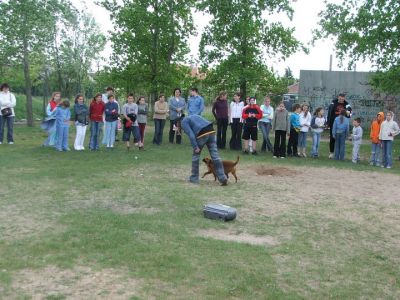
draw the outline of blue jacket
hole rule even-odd
[[[191,144],[193,148],[194,149],[198,148],[197,139],[197,137],[200,131],[204,128],[212,124],[211,122],[198,115],[191,115],[186,117],[182,120],[181,125],[185,133],[189,136]]]
[[[181,96],[178,102],[175,97],[171,97],[168,101],[169,107],[169,116],[170,120],[174,120],[178,118],[178,114],[177,109],[179,108],[181,109],[181,113],[184,113],[184,111],[186,108],[186,103],[185,101]]]
[[[113,102],[107,102],[105,105],[105,121],[110,122],[116,121],[118,119],[119,113],[119,106],[115,101]]]
[[[69,108],[66,108],[62,106],[58,106],[56,110],[56,126],[67,127],[69,127],[69,123],[71,115],[70,110]]]
[[[332,135],[335,136],[339,133],[344,133],[346,138],[348,137],[349,133],[349,118],[345,117],[343,117],[343,123],[341,123],[340,119],[340,115],[339,117],[336,117],[332,128]]]
[[[298,114],[294,112],[290,115],[290,121],[291,127],[299,129],[301,128],[300,122],[300,118],[299,114]]]
[[[201,115],[204,109],[204,101],[203,97],[202,97],[198,95],[194,96],[190,96],[188,100],[188,115]]]

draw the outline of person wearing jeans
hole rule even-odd
[[[6,82],[0,86],[0,110],[1,108],[0,117],[0,144],[4,143],[3,142],[4,136],[4,129],[7,125],[7,142],[10,144],[14,144],[13,133],[13,127],[15,115],[14,110],[15,105],[16,107],[16,99],[14,95],[9,91],[9,86]],[[3,115],[7,109],[11,114],[7,115]]]
[[[212,123],[200,116],[196,115],[191,115],[184,118],[182,122],[182,128],[189,137],[193,149],[192,160],[192,166],[191,175],[189,179],[190,183],[199,184],[199,165],[201,152],[204,146],[207,146],[210,155],[213,162],[218,180],[222,185],[227,185],[227,178],[224,172],[224,169],[221,158],[219,156],[218,150],[216,145],[215,132],[213,128]]]
[[[269,151],[272,152],[273,148],[271,142],[269,138],[269,134],[271,130],[272,126],[271,124],[273,119],[274,114],[274,110],[272,106],[270,105],[271,101],[270,97],[266,95],[264,104],[260,106],[260,108],[263,114],[262,118],[259,120],[258,124],[263,136],[263,142],[261,148],[261,152]]]
[[[169,111],[170,124],[169,137],[169,142],[172,143],[174,142],[174,138],[176,135],[176,144],[181,144],[181,140],[182,138],[180,125],[181,119],[184,115],[187,106],[185,100],[181,96],[181,88],[174,88],[174,95],[168,99]]]
[[[345,142],[349,134],[349,120],[346,116],[346,111],[342,110],[339,117],[336,117],[332,129],[332,133],[335,138],[335,148],[334,152],[336,161],[337,160],[344,160],[345,156]]]
[[[225,92],[220,92],[219,96],[216,99],[214,103],[212,108],[212,112],[217,122],[217,147],[220,149],[225,149],[226,145],[226,134],[228,123],[228,112],[227,93]]]
[[[99,93],[95,95],[95,96],[91,102],[89,109],[89,116],[91,124],[90,131],[90,137],[89,150],[94,151],[99,150],[99,142],[102,129],[104,125],[103,120],[103,114],[105,109],[105,105],[102,99],[102,95]]]
[[[388,169],[392,168],[392,149],[394,137],[400,133],[399,125],[393,120],[393,112],[389,111],[386,115],[386,120],[382,122],[380,129],[379,138],[382,144],[382,153],[383,151],[382,166],[384,168],[388,168]]]
[[[312,142],[313,140],[311,156],[316,159],[319,155],[319,150],[321,135],[325,127],[326,123],[326,121],[324,115],[324,110],[322,107],[318,107],[315,112],[310,125],[312,133]]]
[[[155,102],[153,119],[154,121],[155,131],[153,140],[153,144],[160,145],[162,144],[164,125],[165,127],[166,118],[168,111],[168,104],[165,100],[165,97],[162,93],[159,97],[159,101]]]

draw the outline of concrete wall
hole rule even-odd
[[[400,123],[400,97],[396,96],[388,95],[374,91],[372,87],[368,84],[371,73],[365,72],[328,71],[327,71],[300,70],[300,80],[299,99],[300,103],[305,102],[309,102],[312,108],[314,109],[320,106],[327,108],[333,99],[340,93],[346,93],[346,99],[352,107],[353,111],[353,117],[359,117],[362,119],[364,128],[369,128],[371,122],[379,111],[383,111],[392,110],[396,115],[395,120]]]

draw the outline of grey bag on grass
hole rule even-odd
[[[218,219],[226,221],[230,221],[235,219],[236,217],[236,209],[225,205],[219,204],[208,204],[203,207],[203,211],[204,217],[211,219]]]

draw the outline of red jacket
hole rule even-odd
[[[253,105],[250,104],[250,105],[245,106],[242,111],[242,118],[244,121],[245,125],[250,126],[257,126],[257,124],[258,120],[262,118],[263,114],[259,106],[255,104]],[[255,114],[255,117],[249,117],[250,112]]]
[[[103,101],[98,102],[94,101],[91,102],[89,110],[90,114],[90,120],[93,121],[99,122],[103,122],[103,114],[105,109],[105,105]]]

